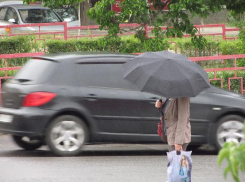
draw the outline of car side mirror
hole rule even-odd
[[[8,22],[14,23],[18,23],[14,20],[16,19],[9,19]]]
[[[64,18],[64,21],[67,22],[71,22],[71,19],[69,18]]]

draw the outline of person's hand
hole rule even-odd
[[[157,100],[155,104],[155,107],[159,109],[162,108],[162,104],[164,104],[158,100]]]
[[[182,145],[176,144],[175,145],[175,150],[178,151],[182,151],[183,149],[182,150]]]

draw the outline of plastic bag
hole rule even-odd
[[[167,177],[168,181],[166,182],[191,182],[192,161],[191,156],[192,151],[181,151],[181,155],[177,155],[176,151],[170,151],[172,152],[167,152],[167,156],[169,161],[167,169]]]

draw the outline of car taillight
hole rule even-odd
[[[22,106],[26,107],[39,106],[40,106],[48,102],[53,99],[56,95],[57,94],[46,92],[33,92],[35,93],[31,93],[25,96]]]

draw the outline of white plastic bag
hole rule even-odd
[[[191,151],[181,151],[181,155],[177,155],[176,151],[170,151],[172,152],[167,152],[167,156],[169,161],[167,169],[167,177],[168,181],[166,182],[191,182],[191,172],[192,168]]]

